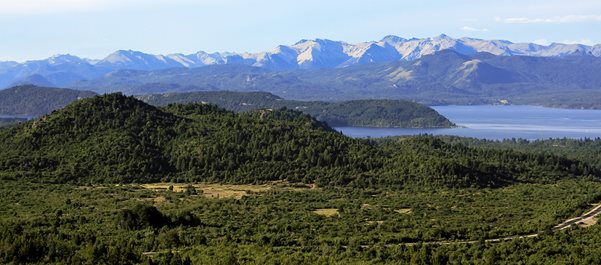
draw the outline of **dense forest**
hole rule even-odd
[[[310,115],[333,126],[395,127],[418,128],[445,128],[455,126],[450,121],[429,107],[412,102],[401,100],[361,100],[341,102],[299,101],[286,100],[272,94],[261,92],[245,92],[212,91],[203,92],[145,95],[138,96],[138,98],[152,105],[159,106],[164,106],[174,103],[198,103],[203,102],[210,103],[235,112],[242,112],[260,109],[274,109],[287,108],[297,110]],[[53,111],[61,108],[76,100],[97,95],[93,92],[23,85],[0,91],[0,115],[10,116],[37,117],[48,114]]]
[[[232,111],[239,112],[261,109],[275,109],[286,108],[296,110],[310,115],[319,120],[327,122],[331,126],[387,127],[422,128],[442,128],[454,126],[450,121],[429,107],[405,100],[358,100],[338,102],[308,101],[301,101],[287,100],[266,92],[241,92],[219,91],[179,93],[146,95],[136,97],[152,105],[163,106],[174,103],[183,103],[206,102]]]
[[[404,139],[378,144],[369,140],[352,139],[334,131],[325,124],[305,114],[287,109],[261,110],[238,114],[208,104],[173,104],[160,109],[121,94],[111,94],[78,101],[45,117],[0,131],[0,169],[3,175],[9,178],[17,176],[51,182],[104,183],[138,183],[160,181],[199,181],[241,183],[257,183],[280,180],[328,185],[347,185],[359,187],[422,185],[453,187],[497,187],[515,183],[546,183],[560,179],[581,176],[600,176],[599,168],[591,164],[559,155],[505,150],[473,148],[460,144],[452,144],[427,136]]]
[[[508,139],[500,141],[495,141],[479,139],[458,137],[446,136],[439,138],[446,142],[460,144],[475,148],[485,148],[501,150],[518,150],[526,152],[533,152],[560,155],[573,159],[587,162],[597,167],[601,167],[601,138],[589,139],[570,139],[566,138],[560,139],[535,140],[529,141],[522,139]],[[380,139],[379,141],[384,142],[399,139],[395,137]]]
[[[450,137],[415,136],[375,140],[348,138],[308,114],[284,108],[272,110],[262,109],[237,113],[212,105],[199,103],[167,105],[159,108],[121,94],[110,94],[77,101],[44,117],[0,129],[0,264],[397,264],[537,264],[553,262],[572,264],[600,263],[598,225],[556,231],[553,227],[565,220],[582,214],[601,201],[601,172],[598,157],[600,140],[555,140],[530,142],[518,140],[499,142]],[[485,240],[533,234],[538,236],[493,243]]]

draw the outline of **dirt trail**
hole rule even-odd
[[[600,214],[601,214],[601,204],[599,204],[588,212],[578,217],[567,220],[560,224],[554,227],[554,230],[563,230],[571,226],[572,225],[582,223],[588,223],[593,219]]]
[[[587,224],[596,223],[594,218],[601,214],[601,203],[589,211],[578,217],[572,218],[565,221],[553,227],[553,232],[563,230],[568,228],[573,225],[577,225],[584,224],[585,227],[590,225]],[[415,243],[405,243],[401,245],[442,245],[465,244],[474,244],[480,242],[479,240],[471,240],[469,241],[431,241]],[[486,242],[489,242],[493,243],[507,241],[511,240],[537,237],[543,233],[542,232],[524,235],[518,235],[506,237],[496,238],[483,240]]]

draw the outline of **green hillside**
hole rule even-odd
[[[445,128],[454,126],[450,121],[429,107],[408,101],[402,100],[359,100],[339,102],[303,101],[286,100],[272,94],[263,92],[247,92],[212,91],[208,92],[175,93],[137,96],[138,98],[152,105],[161,106],[174,103],[207,102],[237,112],[247,111],[257,109],[273,109],[286,108],[300,111],[308,114],[319,120],[327,122],[331,126],[385,127],[422,128]]]
[[[55,110],[63,107],[76,100],[91,97],[97,94],[93,92],[68,89],[41,87],[31,85],[15,86],[8,89],[0,90],[0,115],[27,116],[34,117],[47,114]]]
[[[431,108],[412,102],[400,100],[362,100],[332,103],[315,101],[310,102],[286,100],[268,93],[256,92],[240,92],[215,91],[211,92],[197,92],[189,93],[145,95],[137,97],[155,106],[163,106],[173,103],[207,102],[235,112],[240,112],[259,109],[273,109],[286,108],[298,110],[311,115],[333,126],[401,127],[418,128],[438,128],[454,126],[451,122]],[[49,113],[79,99],[91,97],[96,93],[90,92],[66,89],[39,87],[29,85],[16,87],[0,91],[0,115],[15,116],[38,117]]]
[[[448,144],[433,137],[416,137],[377,144],[367,140],[352,139],[334,131],[330,127],[306,114],[286,109],[272,110],[260,110],[238,114],[207,104],[175,104],[159,109],[136,99],[118,94],[110,94],[78,101],[50,115],[0,131],[0,173],[9,178],[25,177],[40,181],[87,183],[102,183],[174,181],[193,181],[243,183],[259,183],[277,180],[310,183],[326,186],[343,185],[357,187],[398,187],[412,185],[459,187],[497,187],[515,183],[547,183],[561,179],[588,175],[599,176],[599,169],[580,161],[549,154],[526,153],[508,150],[493,150],[467,147],[461,144]]]
[[[370,146],[330,131],[328,127],[306,115],[296,112],[284,110],[260,113],[236,114],[211,105],[197,104],[168,106],[162,110],[121,94],[111,94],[104,96],[78,101],[50,115],[0,132],[1,144],[0,166],[3,171],[18,172],[51,181],[144,182],[157,181],[162,179],[246,182],[262,181],[288,178],[299,180],[304,178],[327,177],[324,172],[334,167],[335,163],[353,165],[340,166],[340,170],[353,172],[373,166],[367,156],[374,152]]]
[[[209,104],[173,104],[158,108],[123,94],[110,94],[77,101],[49,115],[0,130],[0,264],[381,264],[395,262],[402,264],[502,264],[539,263],[599,264],[599,225],[583,228],[554,229],[555,225],[582,215],[601,199],[600,165],[598,159],[585,156],[598,154],[599,141],[560,141],[500,143],[457,138],[423,136],[388,138],[375,141],[348,138],[307,114],[287,109],[262,109],[237,113]],[[566,146],[561,152],[551,148],[557,144]]]
[[[28,119],[20,118],[0,118],[0,128],[9,126],[22,122],[26,121]]]

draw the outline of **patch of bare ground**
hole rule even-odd
[[[579,226],[585,228],[592,226],[598,223],[598,217],[594,215],[593,216],[589,216],[583,219],[577,223],[578,225]],[[594,206],[596,208],[600,206],[601,204],[594,204],[590,206]]]
[[[395,210],[395,212],[402,214],[410,214],[412,213],[412,209],[410,208],[403,208]]]
[[[280,181],[278,182],[273,182],[266,184],[255,185],[247,184],[210,184],[206,183],[194,184],[172,183],[158,183],[144,184],[140,185],[142,188],[157,191],[162,191],[185,192],[191,186],[201,195],[207,198],[221,199],[226,198],[232,198],[239,199],[250,194],[262,193],[275,190],[288,191],[302,191],[312,189],[317,189],[317,186],[313,185],[299,184],[292,184]]]
[[[579,222],[578,224],[579,226],[584,228],[589,227],[593,225],[597,224],[598,220],[597,217],[590,217],[585,219],[584,219]]]
[[[312,212],[315,213],[315,214],[327,217],[335,217],[339,216],[339,210],[336,208],[320,208],[322,209],[317,209]]]

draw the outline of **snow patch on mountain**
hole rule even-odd
[[[457,39],[443,34],[429,38],[406,38],[390,35],[379,40],[352,44],[346,42],[323,39],[302,40],[292,45],[280,45],[269,51],[254,53],[236,53],[226,52],[209,53],[202,51],[192,54],[183,54],[155,55],[129,50],[119,50],[100,60],[83,59],[69,54],[53,56],[44,60],[27,61],[23,63],[9,62],[0,62],[0,88],[34,75],[36,80],[41,80],[38,75],[59,86],[68,85],[78,79],[89,79],[99,77],[113,71],[124,70],[157,70],[173,68],[195,68],[211,65],[234,64],[260,67],[271,70],[279,70],[339,68],[362,64],[396,61],[414,61],[423,57],[446,50],[451,50],[464,55],[471,55],[481,52],[504,56],[527,56],[550,57],[579,56],[594,56],[601,57],[601,45],[589,46],[581,44],[565,44],[553,43],[547,46],[531,43],[514,43],[504,40],[486,40],[466,37]],[[402,72],[394,76],[405,79],[411,78],[411,74]],[[473,62],[472,67],[479,66]]]

